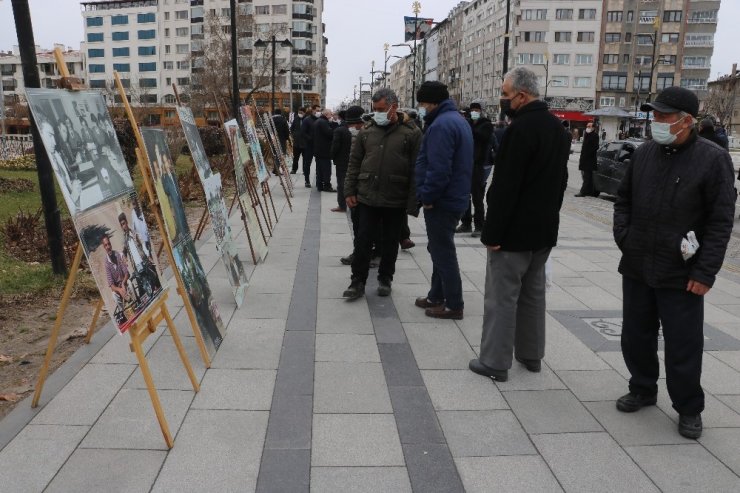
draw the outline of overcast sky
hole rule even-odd
[[[376,61],[376,70],[382,70],[384,59],[383,44],[387,42],[391,44],[403,42],[403,15],[412,15],[411,0],[325,0],[325,9],[323,17],[329,42],[327,50],[329,65],[327,100],[329,106],[337,106],[343,99],[352,97],[353,87],[359,84],[359,77],[369,82],[372,59]],[[51,47],[56,41],[78,49],[83,37],[81,10],[78,0],[30,0],[36,45]],[[718,73],[728,74],[734,62],[740,62],[740,58],[734,50],[740,43],[740,34],[734,25],[740,17],[740,0],[724,0],[721,4],[718,29],[715,39],[715,47],[711,70],[711,78],[715,78]],[[10,0],[0,0],[0,50],[10,50],[17,42]],[[456,4],[458,0],[421,0],[422,8],[420,16],[443,20]],[[391,48],[390,55],[407,55],[408,49],[403,47]],[[389,66],[397,59],[393,58],[389,62]]]

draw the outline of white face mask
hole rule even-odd
[[[422,107],[424,106],[418,108],[418,116],[420,119],[424,119],[427,113],[426,107]]]
[[[356,136],[359,132],[359,129],[354,127],[350,127],[349,130],[352,135],[352,136]]]
[[[473,110],[470,114],[470,118],[473,120],[476,120],[480,118],[480,112],[474,111]]]
[[[591,133],[593,132],[593,128],[586,128],[585,131],[587,133]]]
[[[375,111],[377,112],[374,112],[372,117],[376,124],[380,126],[386,126],[391,122],[389,121],[387,112],[381,112]]]
[[[303,118],[305,115],[304,113],[298,113],[299,118]]]
[[[651,127],[652,137],[655,142],[662,145],[671,145],[677,138],[677,134],[672,134],[671,131],[672,126],[681,122],[684,119],[682,118],[673,123],[652,122]]]

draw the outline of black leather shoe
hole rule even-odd
[[[305,183],[305,188],[311,188],[311,184],[309,183]]]
[[[537,373],[541,371],[541,360],[533,359],[526,359],[518,357],[515,357],[516,361],[524,365],[528,371]]]
[[[697,439],[701,437],[703,428],[701,414],[695,415],[679,415],[678,431],[681,436],[691,439]]]
[[[379,284],[377,290],[377,295],[385,297],[390,295],[392,290],[391,285],[391,281],[384,279],[378,279]]]
[[[455,229],[455,233],[471,233],[472,231],[472,226],[469,224],[461,224]]]
[[[646,406],[655,405],[657,402],[657,396],[655,395],[649,396],[637,394],[631,392],[624,395],[616,401],[616,406],[619,411],[627,413],[635,412]]]
[[[484,376],[491,378],[496,381],[503,382],[508,380],[508,370],[496,370],[489,367],[482,363],[481,363],[479,359],[472,359],[469,363],[469,369],[475,373]]]
[[[344,265],[350,265],[353,263],[354,257],[354,252],[346,257],[344,257],[340,258],[340,262]]]
[[[580,193],[573,195],[576,197],[584,197],[587,195]]]
[[[365,283],[361,281],[354,280],[347,289],[343,292],[343,297],[348,300],[354,300],[359,298],[364,295],[365,291]]]

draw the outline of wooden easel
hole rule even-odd
[[[262,213],[267,229],[271,236],[273,227],[269,212],[269,206],[266,202],[266,198],[268,194],[272,203],[272,196],[271,191],[267,183],[260,183],[258,176],[256,159],[253,157],[252,161],[254,166],[254,170],[247,169],[255,173],[247,173],[248,178],[248,185],[250,185],[250,192],[253,197],[253,201],[258,204]],[[258,183],[261,188],[263,198],[265,203],[264,207],[259,197],[259,192],[257,189]],[[244,120],[244,114],[239,115],[242,117],[242,125],[244,128],[246,134],[246,124]],[[253,119],[251,117],[250,119],[256,131],[256,125]],[[277,222],[277,214],[275,213],[276,220]],[[275,210],[273,202],[273,212]]]
[[[255,117],[259,122],[272,153],[273,153],[274,164],[278,163],[278,159],[277,155],[279,152],[274,149],[271,134],[258,112],[254,99],[252,99],[252,108],[255,113]],[[286,185],[283,179],[284,171],[277,175],[282,187],[288,204],[291,211],[292,211],[292,204],[290,200],[290,195],[287,190]],[[270,193],[270,199],[276,221],[277,223],[277,214],[271,191]],[[263,184],[264,189],[265,184]]]
[[[273,154],[282,174],[281,177],[281,183],[284,176],[290,198],[294,196],[293,191],[293,182],[289,177],[290,175],[287,167],[287,163],[285,159],[285,155],[279,141],[276,128],[272,117],[263,114],[263,127],[265,131],[269,136],[273,150]],[[292,212],[292,204],[288,201],[291,210]]]

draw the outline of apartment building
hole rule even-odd
[[[412,79],[413,55],[409,54],[399,60],[391,66],[389,77],[388,87],[395,92],[399,99],[399,103],[401,107],[416,107],[415,97],[411,95]]]
[[[642,102],[652,98],[664,88],[676,85],[701,92],[707,88],[720,0],[604,0],[604,10],[602,16],[602,36],[600,42],[601,69],[597,81],[597,107],[615,106],[636,112]]]
[[[179,95],[186,98],[203,88],[201,75],[206,69],[203,60],[213,36],[210,23],[217,23],[220,35],[230,37],[230,0],[109,0],[81,2],[85,36],[83,50],[86,55],[90,87],[109,90],[113,102],[119,96],[110,90],[114,70],[119,72],[132,103],[162,106],[174,105],[176,97],[172,85],[177,84]],[[303,92],[305,102],[324,101],[326,92],[326,66],[324,26],[321,22],[324,0],[237,0],[238,16],[246,21],[238,26],[238,57],[240,93],[243,97],[250,93],[261,106],[270,107],[271,83],[272,34],[277,40],[275,53],[276,65],[282,69],[275,76],[276,107],[288,106],[292,93]],[[166,118],[174,116],[171,110],[161,114]],[[282,47],[283,40],[290,41],[292,47]],[[267,44],[259,48],[255,47],[257,40]]]

